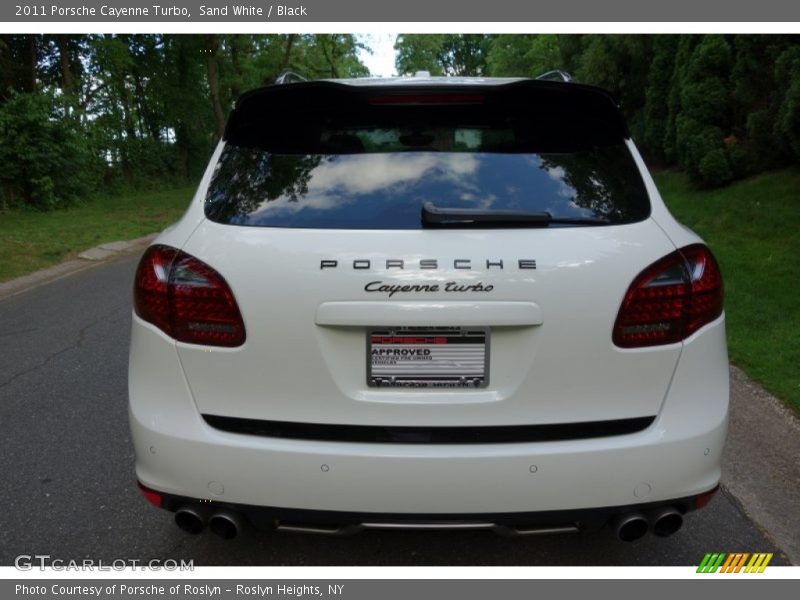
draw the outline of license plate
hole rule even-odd
[[[367,384],[373,387],[409,387],[474,388],[485,387],[488,383],[489,333],[487,328],[398,328],[371,329],[367,333]]]

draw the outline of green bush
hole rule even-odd
[[[701,159],[698,166],[698,172],[701,182],[708,186],[715,187],[723,185],[729,182],[732,178],[732,172],[730,163],[726,152],[719,148],[715,148],[709,152],[705,153]]]
[[[729,86],[731,59],[730,47],[722,35],[706,35],[692,50],[682,76],[678,81],[675,126],[675,157],[679,165],[687,171],[693,183],[701,187],[710,187],[723,185],[739,174],[734,173],[725,141],[731,135],[731,112]]]
[[[0,162],[3,166],[0,176],[0,186],[3,206],[25,205],[43,210],[69,205],[83,198],[93,190],[99,182],[101,163],[98,157],[93,153],[90,140],[82,134],[76,120],[59,115],[54,98],[43,94],[19,94],[13,95],[0,106]]]
[[[796,160],[800,159],[800,47],[794,46],[782,53],[775,66],[776,81],[780,83],[781,97],[775,127],[775,132],[777,136]]]
[[[656,36],[653,45],[653,56],[650,66],[643,110],[643,121],[641,143],[650,158],[662,163],[666,161],[664,145],[667,134],[667,121],[669,113],[669,105],[670,87],[675,64],[675,59],[679,38],[675,36]]]
[[[704,125],[700,122],[682,115],[677,118],[677,137],[680,142],[679,155],[679,161],[689,176],[690,180],[698,187],[712,187],[722,185],[731,180],[733,176],[727,151],[724,149],[723,134],[719,128]]]

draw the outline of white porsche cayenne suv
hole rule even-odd
[[[710,249],[668,212],[610,94],[600,89],[575,83],[522,79],[408,77],[288,83],[251,91],[239,99],[187,213],[146,250],[135,277],[129,383],[130,415],[139,484],[148,501],[172,512],[181,529],[233,538],[243,526],[339,534],[370,528],[487,528],[512,536],[610,527],[622,540],[677,532],[686,513],[707,504],[717,487],[728,412],[728,374],[721,274]]]

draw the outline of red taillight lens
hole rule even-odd
[[[708,248],[700,243],[681,248],[649,266],[632,282],[624,298],[613,329],[613,341],[618,346],[628,348],[667,344],[679,342],[722,314],[723,296],[723,286],[718,264]]]
[[[150,489],[146,487],[139,482],[138,485],[140,491],[144,497],[149,503],[158,508],[161,508],[163,504],[163,499],[162,495],[158,492]]]
[[[149,248],[145,253],[140,262],[135,276],[134,293],[134,308],[137,315],[171,335],[171,313],[168,296],[168,282],[172,263],[179,250],[165,246],[156,245]]]
[[[138,316],[153,324],[178,341],[197,344],[230,347],[240,346],[245,340],[245,329],[235,297],[223,277],[207,264],[179,250],[164,245],[155,245],[148,249],[141,260],[136,273],[134,289],[134,308]]]
[[[683,248],[681,252],[686,260],[691,282],[691,301],[687,313],[686,336],[690,335],[719,316],[723,309],[723,283],[719,266],[708,248],[702,245],[695,245]]]

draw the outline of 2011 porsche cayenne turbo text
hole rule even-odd
[[[51,4],[20,4],[15,6],[15,16],[38,16],[63,18],[70,17],[93,17],[102,16],[117,19],[135,17],[181,17],[188,18],[191,14],[188,8],[174,5],[167,5],[153,4],[146,6],[112,6],[104,4],[99,7],[82,5],[76,6],[66,6]]]
[[[707,504],[717,487],[728,412],[728,379],[722,275],[709,247],[671,216],[629,134],[620,109],[607,91],[574,83],[531,79],[417,77],[299,82],[268,86],[240,97],[187,213],[148,247],[135,274],[129,385],[130,420],[140,489],[151,503],[174,513],[178,526],[194,534],[207,528],[228,539],[245,527],[344,534],[371,528],[478,528],[519,535],[587,530],[607,526],[622,540],[676,533],[688,513]]]

